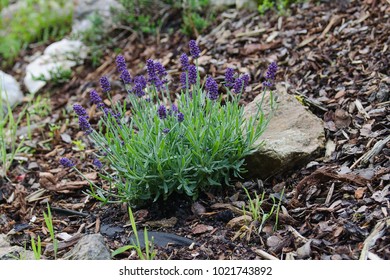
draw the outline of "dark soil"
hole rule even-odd
[[[219,14],[213,25],[198,40],[202,53],[200,64],[203,74],[209,74],[222,81],[226,66],[234,65],[242,72],[250,73],[251,85],[244,96],[243,103],[251,101],[260,92],[262,79],[270,61],[278,61],[279,69],[277,81],[287,88],[289,94],[295,95],[307,108],[323,120],[327,144],[320,158],[316,158],[306,166],[300,166],[266,180],[251,178],[234,182],[234,186],[211,190],[204,194],[195,202],[179,195],[133,210],[140,230],[146,225],[149,230],[173,233],[194,240],[197,245],[183,247],[169,245],[157,248],[157,259],[259,259],[275,257],[279,259],[390,259],[390,225],[389,221],[390,175],[389,107],[390,67],[390,6],[387,0],[367,0],[363,1],[327,1],[294,6],[284,16],[271,12],[261,16],[255,12],[228,10]],[[76,103],[89,107],[88,92],[93,86],[97,88],[100,75],[108,75],[112,81],[119,81],[115,69],[115,51],[107,49],[101,66],[95,69],[87,63],[76,68],[71,81],[63,86],[48,85],[42,92],[50,92],[51,114],[43,118],[36,117],[33,122],[39,125],[33,131],[33,140],[25,142],[31,147],[30,152],[20,155],[9,174],[12,183],[0,180],[0,233],[9,233],[13,228],[12,242],[22,246],[30,243],[30,237],[40,235],[45,246],[51,242],[42,215],[47,203],[51,205],[56,233],[83,234],[102,232],[111,250],[128,244],[131,231],[126,205],[102,205],[87,195],[88,183],[82,177],[59,166],[58,160],[64,156],[74,158],[79,169],[91,180],[98,181],[98,176],[91,163],[92,150],[75,151],[67,139],[85,139],[70,106]],[[133,76],[145,71],[142,67],[147,58],[157,58],[169,69],[172,80],[178,80],[180,74],[179,63],[180,54],[187,49],[189,39],[178,32],[171,34],[162,32],[157,36],[143,37],[118,29],[114,33],[115,47],[122,49]],[[273,194],[277,199],[285,189],[278,217],[273,214],[258,233],[259,224],[232,224],[232,219],[242,215],[242,205],[249,203],[243,187],[247,188],[253,198],[255,193],[266,193],[263,211],[270,211]],[[121,84],[113,82],[114,99],[125,98]],[[20,74],[27,61],[21,57],[13,71],[15,75]],[[115,257],[119,259],[138,258],[133,252],[126,252]],[[45,190],[34,199],[28,196],[39,190]],[[91,121],[97,121],[96,113],[90,112]],[[60,255],[70,250],[72,246],[65,246]],[[51,124],[57,126],[49,135]],[[45,258],[53,257],[48,249]],[[177,84],[172,83],[172,88],[178,88]],[[368,158],[369,152],[376,152]]]

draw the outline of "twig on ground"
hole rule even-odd
[[[382,220],[377,223],[374,228],[370,235],[367,237],[363,244],[363,248],[359,258],[361,260],[367,260],[368,257],[370,252],[369,251],[371,247],[375,245],[376,240],[383,236],[384,232],[388,226],[389,228],[390,226],[390,219],[386,219],[388,220]]]
[[[300,234],[297,230],[292,227],[293,226],[288,225],[287,228],[294,236],[297,239],[303,243],[307,243],[309,240]]]
[[[356,161],[350,168],[351,170],[356,167],[359,163],[360,162],[362,162],[363,165],[367,163],[370,159],[378,154],[390,140],[390,135],[386,137],[386,138],[379,141],[375,144],[371,150],[367,152]]]
[[[268,253],[263,250],[255,248],[253,248],[253,251],[258,255],[265,259],[270,260],[279,260],[279,259]]]

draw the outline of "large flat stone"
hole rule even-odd
[[[292,168],[296,168],[310,161],[313,157],[317,156],[325,144],[325,138],[322,120],[309,111],[302,105],[298,102],[294,96],[287,94],[286,90],[282,87],[278,87],[274,94],[277,96],[277,108],[265,132],[255,144],[257,151],[246,159],[249,176],[257,177],[264,179],[276,174]],[[254,101],[248,104],[245,109],[245,115],[248,117],[257,113],[257,105],[261,100],[261,96],[257,96]],[[263,111],[267,116],[270,112],[269,107],[270,102],[269,94],[266,94],[263,103]]]
[[[47,84],[45,81],[34,79],[37,77],[44,76],[46,80],[50,80],[53,78],[51,72],[59,69],[68,70],[77,65],[82,63],[87,55],[87,48],[81,41],[77,40],[62,39],[62,40],[49,45],[45,50],[43,55],[39,56],[26,67],[26,74],[24,81],[26,87],[30,93],[36,93]]]

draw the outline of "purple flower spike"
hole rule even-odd
[[[149,82],[154,85],[158,90],[163,84],[164,83],[168,81],[166,80],[161,81],[160,77],[161,78],[162,78],[166,75],[166,71],[164,67],[158,62],[155,63],[153,60],[149,59],[148,59],[146,65],[147,63],[148,82]]]
[[[160,119],[165,119],[167,117],[167,113],[166,108],[164,105],[160,105],[158,108],[158,112],[157,112]]]
[[[265,78],[268,80],[275,80],[276,74],[278,67],[276,63],[277,62],[273,62],[269,65]]]
[[[234,88],[233,89],[236,94],[238,94],[242,92],[244,87],[244,81],[242,77],[240,77],[235,80]]]
[[[159,62],[155,62],[154,65],[155,70],[159,76],[160,78],[161,76],[161,78],[166,76],[167,74],[167,72],[163,65]]]
[[[163,131],[164,134],[166,134],[170,132],[170,129],[168,128],[164,128]]]
[[[234,77],[235,72],[233,68],[227,68],[225,74],[225,86],[229,88],[233,87],[235,82]]]
[[[100,78],[100,85],[102,89],[103,92],[105,93],[111,90],[111,86],[109,81],[107,77],[105,76],[104,76]]]
[[[93,131],[89,122],[88,121],[87,116],[79,116],[79,126],[81,130],[85,132],[86,135],[89,135]]]
[[[116,59],[117,70],[120,74],[121,73],[125,70],[126,70],[126,63],[124,57],[122,55],[118,55]]]
[[[195,66],[194,65],[190,65],[188,68],[188,81],[190,85],[192,85],[196,84],[197,78],[197,71]]]
[[[155,80],[157,77],[154,65],[154,61],[150,59],[149,58],[146,62],[147,71],[148,77],[150,79],[147,79],[151,82],[155,81]]]
[[[199,58],[200,54],[200,50],[195,40],[190,40],[189,45],[190,53],[193,58],[194,59],[195,59]]]
[[[101,169],[103,166],[102,162],[98,159],[96,157],[93,161],[93,165],[94,165],[99,169]]]
[[[125,84],[130,84],[132,81],[131,77],[127,69],[124,69],[121,73],[120,77],[124,83]]]
[[[164,84],[168,82],[167,78],[166,80],[167,72],[164,66],[159,62],[155,62],[154,65],[155,70],[158,75],[158,79],[156,81],[155,85],[159,88]]]
[[[250,77],[249,74],[245,74],[241,76],[242,79],[244,83],[244,88],[245,88],[249,85],[249,81]]]
[[[105,115],[105,116],[109,116],[112,112],[112,110],[106,107],[103,107],[103,111]]]
[[[218,86],[216,82],[212,77],[208,77],[205,84],[206,89],[208,93],[208,98],[211,100],[217,100],[219,95],[218,92]]]
[[[248,85],[249,83],[249,76],[248,74],[244,74],[235,80],[234,87],[233,89],[235,93],[239,94],[239,93],[243,92]]]
[[[79,104],[75,104],[73,107],[73,109],[78,116],[86,116],[87,114],[86,110],[80,105]]]
[[[180,62],[183,70],[186,71],[189,65],[189,59],[187,55],[188,54],[183,53],[180,58]]]
[[[171,111],[177,113],[178,111],[178,107],[174,104],[172,104],[171,109]]]
[[[139,84],[141,86],[139,87],[145,88],[147,86],[147,82],[144,76],[136,76],[134,80],[134,82]]]
[[[180,82],[182,86],[182,89],[186,89],[187,87],[187,76],[186,72],[182,72],[180,76]]]
[[[102,103],[102,99],[101,98],[95,90],[91,90],[90,93],[90,99],[92,103],[97,105],[101,103]]]
[[[267,80],[262,84],[266,87],[271,87],[273,84],[274,79],[275,81],[276,74],[278,67],[276,63],[277,62],[272,62],[269,66],[267,71],[266,74],[265,79]]]
[[[146,86],[146,79],[142,76],[136,76],[134,79],[134,84],[135,84],[132,90],[133,93],[139,97],[141,97],[145,95],[145,93],[144,89]]]
[[[70,159],[66,158],[61,158],[59,162],[62,166],[69,168],[74,167],[75,165]]]
[[[184,120],[184,114],[181,112],[180,111],[177,115],[177,118],[178,122],[183,122]]]

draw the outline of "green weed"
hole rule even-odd
[[[49,231],[52,242],[53,240],[53,244],[54,256],[56,260],[57,255],[58,245],[58,241],[55,237],[52,216],[49,204],[47,204],[47,211],[49,212],[43,212],[45,223]]]
[[[33,76],[33,80],[40,81],[48,82],[52,82],[55,86],[56,85],[62,84],[67,82],[71,79],[72,75],[72,71],[69,69],[65,69],[61,67],[57,67],[50,70],[49,71],[49,76],[51,77],[47,78],[43,73],[39,76]]]
[[[47,117],[50,113],[51,111],[50,98],[46,96],[38,95],[36,96],[32,93],[29,97],[30,100],[28,104],[28,109],[29,107],[28,114],[31,116],[37,116],[41,118]]]
[[[275,218],[274,229],[276,230],[278,222],[278,217],[279,213],[284,190],[283,191],[278,203],[273,195],[268,198],[272,200],[272,205],[270,211],[264,211],[262,206],[265,200],[265,192],[263,192],[260,197],[256,192],[254,198],[252,198],[247,189],[243,187],[248,199],[248,211],[252,218],[254,222],[259,224],[257,232],[260,233],[263,227],[268,220],[275,214]],[[243,210],[245,215],[246,210],[244,206]]]
[[[119,0],[120,4],[124,7],[124,11],[120,10],[115,12],[116,16],[116,21],[123,23],[136,31],[139,31],[143,33],[155,33],[157,25],[159,27],[159,21],[152,20],[152,16],[156,11],[158,5],[163,1],[149,0]]]
[[[5,101],[0,95],[0,177],[4,177],[8,179],[7,173],[17,153],[21,151],[23,144],[24,140],[22,139],[18,144],[17,130],[20,123],[26,112],[27,106],[21,111],[16,119],[14,118],[12,109],[9,103],[7,97]],[[0,77],[0,90],[2,87],[2,77]],[[5,89],[2,90],[5,91]],[[7,96],[7,94],[4,95]]]
[[[40,260],[41,258],[42,249],[40,236],[38,236],[37,241],[37,243],[35,243],[35,240],[32,236],[31,239],[31,246],[34,254],[34,258],[37,260]]]
[[[279,12],[283,12],[293,3],[301,3],[306,1],[308,0],[258,0],[258,11],[262,14],[271,9],[276,8]]]
[[[146,227],[144,230],[144,237],[145,253],[143,253],[139,238],[138,231],[136,227],[134,216],[130,207],[128,207],[129,217],[131,225],[135,238],[135,243],[121,247],[112,252],[112,257],[113,257],[124,252],[128,250],[134,249],[141,260],[153,260],[156,255],[156,251],[154,249],[153,237],[151,241],[149,241],[149,240]]]
[[[84,151],[86,147],[86,144],[81,140],[75,140],[71,142],[73,143],[72,144],[75,146],[71,148],[74,150],[77,151]]]
[[[182,25],[181,29],[183,33],[190,36],[193,35],[198,35],[204,31],[210,24],[213,18],[213,13],[206,13],[209,4],[209,0],[200,0],[202,1],[194,0],[183,0],[182,21]]]

